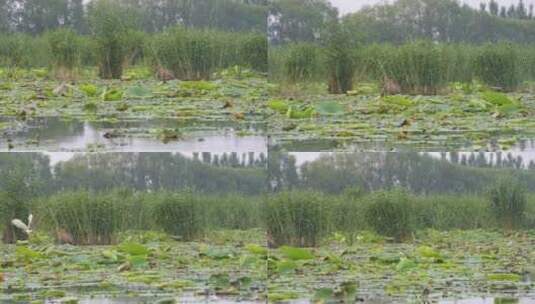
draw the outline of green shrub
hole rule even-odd
[[[411,210],[409,200],[409,196],[402,190],[393,190],[389,191],[382,191],[375,193],[369,198],[370,200],[364,211],[365,219],[368,224],[376,233],[393,238],[397,241],[404,241],[409,237],[413,229],[413,226],[411,222]]]
[[[132,12],[119,4],[118,2],[109,0],[98,0],[92,3],[89,12],[89,19],[90,25],[96,44],[96,51],[99,68],[99,74],[101,78],[108,79],[117,79],[121,78],[123,70],[123,66],[128,59],[129,51],[131,47],[129,44],[129,38],[132,34],[135,27],[134,17]]]
[[[324,196],[318,193],[308,192],[299,192],[287,192],[274,195],[268,198],[263,212],[269,238],[273,246],[280,246],[285,245],[303,247],[313,247],[318,245],[321,239],[326,233],[328,215],[325,206],[325,200]]]
[[[268,68],[267,57],[268,59],[268,43],[265,35],[251,34],[246,36],[240,40],[240,46],[239,44],[240,51],[239,58],[243,61],[243,65],[247,66],[255,70],[262,72],[267,72]]]
[[[521,227],[524,219],[524,214],[527,206],[526,191],[519,179],[512,177],[502,178],[496,182],[496,183],[490,191],[490,203],[489,207],[496,220],[506,229],[510,230]]]
[[[476,76],[487,85],[500,88],[507,91],[512,91],[520,84],[518,62],[516,48],[512,46],[514,45],[502,43],[500,44],[488,44],[480,48],[475,56],[473,64]]]
[[[328,71],[327,71],[329,79],[328,85],[330,93],[335,94],[347,93],[347,92],[352,90],[355,71],[355,65],[353,52],[350,44],[349,43],[351,35],[339,24],[337,23],[330,27],[325,49],[326,55],[326,63]]]
[[[199,194],[192,191],[184,191],[175,193],[158,193],[154,198],[154,213],[153,217],[161,228],[167,233],[180,238],[185,241],[191,241],[203,236],[205,229],[206,201],[203,201]]]

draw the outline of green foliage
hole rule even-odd
[[[403,190],[393,190],[391,191],[383,191],[375,193],[370,199],[369,205],[367,205],[364,211],[366,220],[370,227],[376,232],[384,236],[392,237],[397,241],[402,241],[407,239],[412,231],[411,214],[411,210],[409,202],[409,196]]]
[[[125,7],[121,6],[118,2],[109,0],[98,0],[91,4],[89,12],[89,21],[92,32],[96,42],[96,50],[100,77],[106,79],[117,79],[122,77],[123,67],[131,49],[128,43],[135,27],[133,12]]]
[[[521,227],[524,219],[524,213],[526,209],[527,202],[525,189],[519,179],[512,177],[499,179],[490,191],[490,203],[489,207],[496,220],[498,220],[505,229],[513,229]]]
[[[251,34],[240,37],[239,48],[240,52],[239,53],[240,61],[243,61],[243,65],[251,68],[255,70],[263,72],[267,72],[268,68],[268,42],[266,36],[261,34]]]
[[[150,64],[155,68],[163,67],[173,72],[174,76],[183,80],[208,80],[216,69],[222,69],[237,66],[250,67],[259,71],[267,71],[267,41],[262,35],[224,32],[213,30],[203,30],[187,28],[178,26],[167,30],[153,37],[145,51],[148,55]]]
[[[46,41],[40,37],[33,37],[23,34],[6,34],[0,33],[0,66],[8,68],[10,73],[8,76],[13,76],[16,68],[42,67],[48,65],[50,56]]]
[[[329,32],[327,38],[325,52],[326,50],[326,62],[329,78],[329,92],[335,94],[346,93],[352,90],[353,86],[353,80],[355,72],[355,67],[354,58],[350,41],[351,34],[336,21],[328,29]]]
[[[326,215],[327,210],[325,205],[326,201],[322,195],[318,193],[308,192],[287,192],[271,196],[267,200],[263,214],[265,218],[268,234],[274,246],[288,245],[302,247],[313,247],[319,244],[321,237],[325,235],[328,218]]]
[[[468,195],[427,195],[412,197],[411,202],[415,227],[419,229],[425,229],[429,228],[442,231],[457,229],[462,229],[466,230],[486,228],[495,228],[494,222],[486,207],[488,203],[485,197]]]
[[[128,223],[132,216],[143,209],[134,208],[135,203],[128,199],[124,191],[106,194],[98,194],[85,191],[77,191],[75,192],[66,192],[52,196],[48,200],[40,202],[36,202],[35,207],[42,223],[54,231],[64,231],[72,236],[75,243],[84,245],[93,244],[110,244],[115,242],[116,233],[126,228],[125,225],[134,225],[134,222]]]
[[[401,46],[387,46],[379,52],[376,53],[375,59],[373,59],[375,67],[379,69],[379,73],[375,72],[374,74],[382,74],[380,81],[390,80],[398,84],[404,93],[419,94],[436,94],[438,89],[445,85],[444,72],[445,65],[442,59],[439,47],[429,42],[416,42],[405,44]]]
[[[501,43],[502,44],[488,44],[480,48],[474,59],[474,65],[475,75],[482,81],[488,85],[493,87],[497,87],[507,91],[512,91],[520,84],[519,74],[518,59],[515,47],[513,45]]]
[[[289,46],[287,51],[288,53],[284,63],[285,71],[289,81],[293,82],[297,82],[311,80],[315,78],[319,72],[318,70],[321,58],[318,47],[307,43],[297,43]]]
[[[158,225],[167,233],[181,238],[182,240],[189,241],[196,239],[204,234],[205,226],[205,214],[206,210],[204,205],[198,195],[191,191],[185,191],[177,193],[160,193],[154,197],[154,218],[158,220]]]
[[[52,58],[51,64],[52,68],[56,69],[58,73],[62,73],[63,68],[67,72],[71,72],[80,65],[80,58],[81,46],[82,48],[80,37],[72,30],[65,28],[49,32],[45,35],[45,39],[47,40]]]
[[[16,67],[24,65],[24,57],[26,45],[25,44],[25,40],[29,38],[23,35],[10,35],[2,34],[0,37],[0,65],[8,67]]]

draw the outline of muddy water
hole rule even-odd
[[[198,123],[180,123],[175,120],[138,120],[115,122],[93,122],[73,120],[68,121],[57,118],[40,118],[26,122],[15,122],[12,128],[4,132],[0,145],[0,151],[25,152],[41,151],[58,152],[83,151],[116,152],[167,152],[180,151],[184,153],[211,151],[246,153],[250,152],[267,153],[267,139],[264,135],[263,125],[257,124],[241,124],[208,122]],[[162,138],[158,133],[165,129],[176,132],[176,138]]]

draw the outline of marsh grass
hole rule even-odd
[[[487,44],[479,49],[473,61],[475,73],[478,78],[489,86],[496,87],[506,91],[512,91],[517,88],[520,82],[520,74],[518,66],[519,64],[519,60],[516,49],[513,45],[504,43],[498,44]]]
[[[82,44],[81,37],[71,30],[65,28],[49,32],[44,35],[49,47],[51,56],[52,56],[50,69],[55,71],[56,78],[66,80],[75,78],[77,71],[81,64],[81,56]]]
[[[154,202],[154,218],[158,220],[158,225],[167,233],[186,241],[190,241],[202,237],[205,231],[205,210],[200,198],[192,191],[183,191],[179,193],[160,193],[151,197]]]
[[[72,238],[75,244],[84,245],[105,245],[114,243],[117,232],[126,229],[125,225],[135,225],[128,220],[136,209],[131,205],[133,201],[129,199],[125,191],[119,191],[103,194],[99,194],[86,191],[78,191],[74,192],[66,192],[52,196],[45,201],[36,200],[35,207],[37,211],[37,215],[41,223],[55,234],[57,231],[63,231],[69,234]]]
[[[93,3],[89,11],[89,22],[95,43],[100,77],[104,79],[118,79],[122,76],[124,65],[128,58],[131,47],[129,43],[134,36],[136,25],[134,12],[124,7],[119,2],[108,0],[98,0]]]
[[[283,83],[288,80],[298,82],[323,82],[338,85],[337,75],[346,74],[346,78],[353,77],[353,82],[361,81],[367,82],[371,81],[385,85],[391,81],[400,87],[400,94],[434,95],[447,92],[448,83],[460,83],[469,84],[478,81],[488,86],[510,91],[517,89],[522,82],[535,80],[535,49],[532,45],[499,43],[486,45],[433,43],[428,41],[415,41],[397,45],[383,43],[354,47],[339,43],[320,45],[305,45],[297,43],[273,47],[270,51],[270,76],[272,80]],[[321,56],[313,56],[314,52]]]
[[[489,208],[497,221],[507,230],[517,229],[523,226],[527,202],[526,190],[520,180],[514,177],[509,177],[505,178],[502,178],[495,183],[489,191],[490,201]]]
[[[328,210],[325,204],[326,200],[324,196],[318,193],[310,192],[286,192],[270,196],[266,201],[263,213],[269,241],[271,246],[277,247],[284,245],[288,245],[302,247],[313,247],[319,245],[321,238],[326,235],[329,216],[327,214]]]
[[[308,81],[315,79],[320,71],[321,65],[320,49],[316,45],[305,43],[294,44],[290,46],[287,54],[287,58],[284,58],[284,68],[287,79],[293,83]]]
[[[145,52],[148,56],[149,65],[156,69],[162,67],[172,72],[180,80],[209,80],[215,70],[227,68],[234,66],[240,66],[252,68],[262,72],[267,70],[267,40],[263,36],[255,34],[220,32],[215,30],[185,28],[178,26],[154,36],[147,45]]]
[[[397,189],[390,191],[380,191],[371,195],[368,203],[364,210],[365,219],[369,227],[378,234],[390,237],[399,242],[408,240],[414,230],[414,226],[412,222],[412,214],[409,196],[404,190]]]

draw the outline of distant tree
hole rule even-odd
[[[502,6],[500,10],[500,17],[505,18],[507,18],[507,8],[504,6]]]
[[[528,13],[525,5],[524,4],[523,0],[519,0],[519,2],[516,9],[516,17],[519,19],[527,19],[528,15]]]
[[[491,0],[489,4],[489,10],[492,16],[498,16],[499,12],[499,7],[498,3],[494,0]]]
[[[507,17],[510,18],[516,18],[517,14],[516,16],[516,9],[514,4],[511,4],[511,5],[507,11]]]

